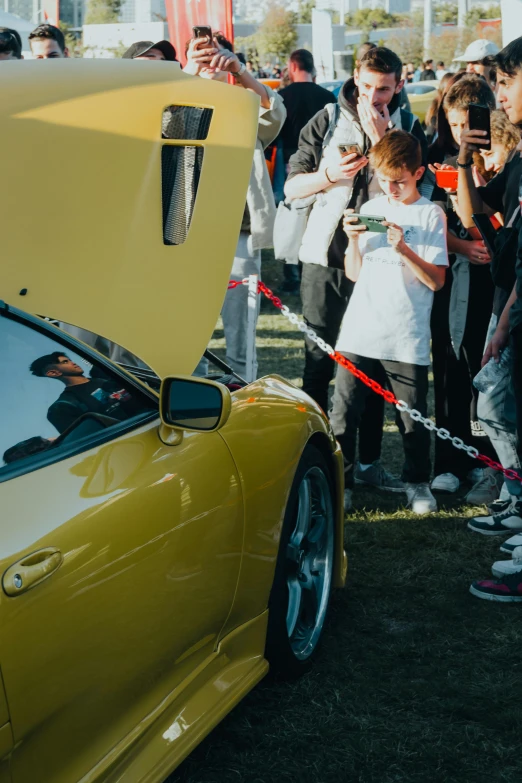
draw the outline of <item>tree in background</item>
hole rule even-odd
[[[236,38],[235,47],[237,51],[241,51],[251,60],[258,65],[261,59],[273,58],[283,62],[296,47],[298,38],[296,27],[297,14],[291,11],[279,0],[270,0],[265,17],[257,32],[250,36]]]
[[[297,13],[297,19],[298,23],[303,24],[310,24],[312,21],[312,12],[316,5],[316,0],[299,0],[298,8]]]
[[[440,2],[434,4],[433,12],[434,24],[445,24],[452,23],[457,24],[458,18],[458,5],[450,2]]]
[[[114,23],[118,22],[122,4],[122,0],[89,0],[86,12],[85,19],[85,24],[97,24]]]

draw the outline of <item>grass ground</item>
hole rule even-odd
[[[334,595],[322,649],[313,671],[294,684],[265,680],[228,717],[169,779],[169,783],[432,783],[518,783],[522,778],[522,706],[519,607],[480,601],[467,593],[471,579],[488,574],[492,562],[500,557],[498,538],[475,535],[466,529],[466,519],[481,510],[464,507],[461,497],[442,504],[439,513],[415,519],[396,498],[361,491],[355,495],[355,510],[346,519],[346,547],[350,558],[347,588]],[[260,373],[277,372],[294,381],[300,378],[303,356],[301,338],[267,301],[262,307],[258,333]],[[390,407],[384,442],[384,462],[398,472],[402,449]],[[267,283],[277,288],[281,269],[268,261],[264,272]],[[222,335],[217,329],[212,347],[222,349]],[[298,310],[298,299],[286,296],[288,305]]]

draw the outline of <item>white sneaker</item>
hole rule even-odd
[[[505,480],[504,480],[499,496],[499,500],[505,501],[506,500],[510,500],[511,498],[507,484]]]
[[[349,488],[345,488],[344,493],[344,511],[347,513],[351,511],[352,509],[352,490]]]
[[[500,551],[504,552],[508,554],[512,555],[516,547],[522,546],[522,534],[516,534],[508,539],[500,545]]]
[[[415,514],[423,515],[437,511],[437,503],[430,490],[428,483],[418,483],[420,484],[406,483],[406,492],[408,500],[408,505]]]
[[[482,472],[482,476],[480,480],[476,482],[466,496],[466,502],[472,505],[487,505],[492,503],[499,498],[501,477],[499,473],[489,467]]]
[[[431,489],[436,492],[451,494],[456,493],[460,487],[460,481],[453,473],[444,473],[435,477],[431,483]]]
[[[513,574],[522,571],[522,546],[517,546],[512,553],[512,559],[495,562],[492,567],[492,574],[497,578],[502,579],[504,576]]]

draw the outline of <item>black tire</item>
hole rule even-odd
[[[303,452],[292,485],[284,518],[273,584],[269,600],[269,614],[266,649],[266,655],[272,670],[286,677],[297,677],[308,669],[316,655],[326,618],[332,587],[333,567],[335,555],[335,494],[330,468],[321,451],[309,443]],[[295,546],[301,535],[302,525],[298,525],[298,518],[301,507],[301,522],[305,517],[307,491],[312,500],[310,516],[312,520],[309,530],[310,536],[303,536],[303,548]],[[318,609],[316,621],[320,617],[320,626],[313,629],[315,603]],[[324,517],[324,548],[322,544],[322,517]],[[324,581],[316,577],[323,569],[324,559]],[[319,600],[313,600],[316,593],[320,593]],[[321,583],[321,591],[315,589]],[[312,634],[306,642],[308,632]],[[321,507],[325,513],[321,515]]]

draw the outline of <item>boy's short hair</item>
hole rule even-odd
[[[522,37],[519,37],[512,41],[495,56],[495,60],[498,70],[507,75],[511,76],[515,76],[518,71],[522,69]]]
[[[413,174],[422,166],[422,153],[419,141],[411,134],[403,130],[395,130],[386,133],[382,139],[370,150],[368,157],[373,168],[389,176],[394,176],[405,168]]]
[[[494,94],[486,81],[480,76],[470,74],[458,80],[449,90],[444,98],[443,106],[446,113],[450,110],[454,109],[467,111],[470,103],[477,103],[485,105],[489,107],[492,112],[496,107],[496,102]]]
[[[56,41],[63,54],[65,51],[66,47],[64,35],[60,29],[50,24],[42,23],[35,28],[29,35],[29,41],[36,39],[47,39]]]
[[[0,27],[0,54],[7,54],[12,53],[16,59],[22,59],[22,42],[19,33],[13,29],[5,27]]]
[[[366,69],[372,71],[385,74],[394,73],[398,83],[402,77],[402,62],[398,56],[392,51],[385,47],[375,47],[368,51],[362,58],[359,65],[359,70]]]
[[[48,369],[51,366],[59,363],[59,358],[67,356],[62,352],[53,352],[53,353],[40,357],[32,362],[29,368],[30,372],[35,376],[40,377],[45,377]]]
[[[491,115],[491,142],[500,144],[505,148],[507,153],[511,152],[519,143],[521,138],[520,130],[510,122],[503,110],[494,110]]]

